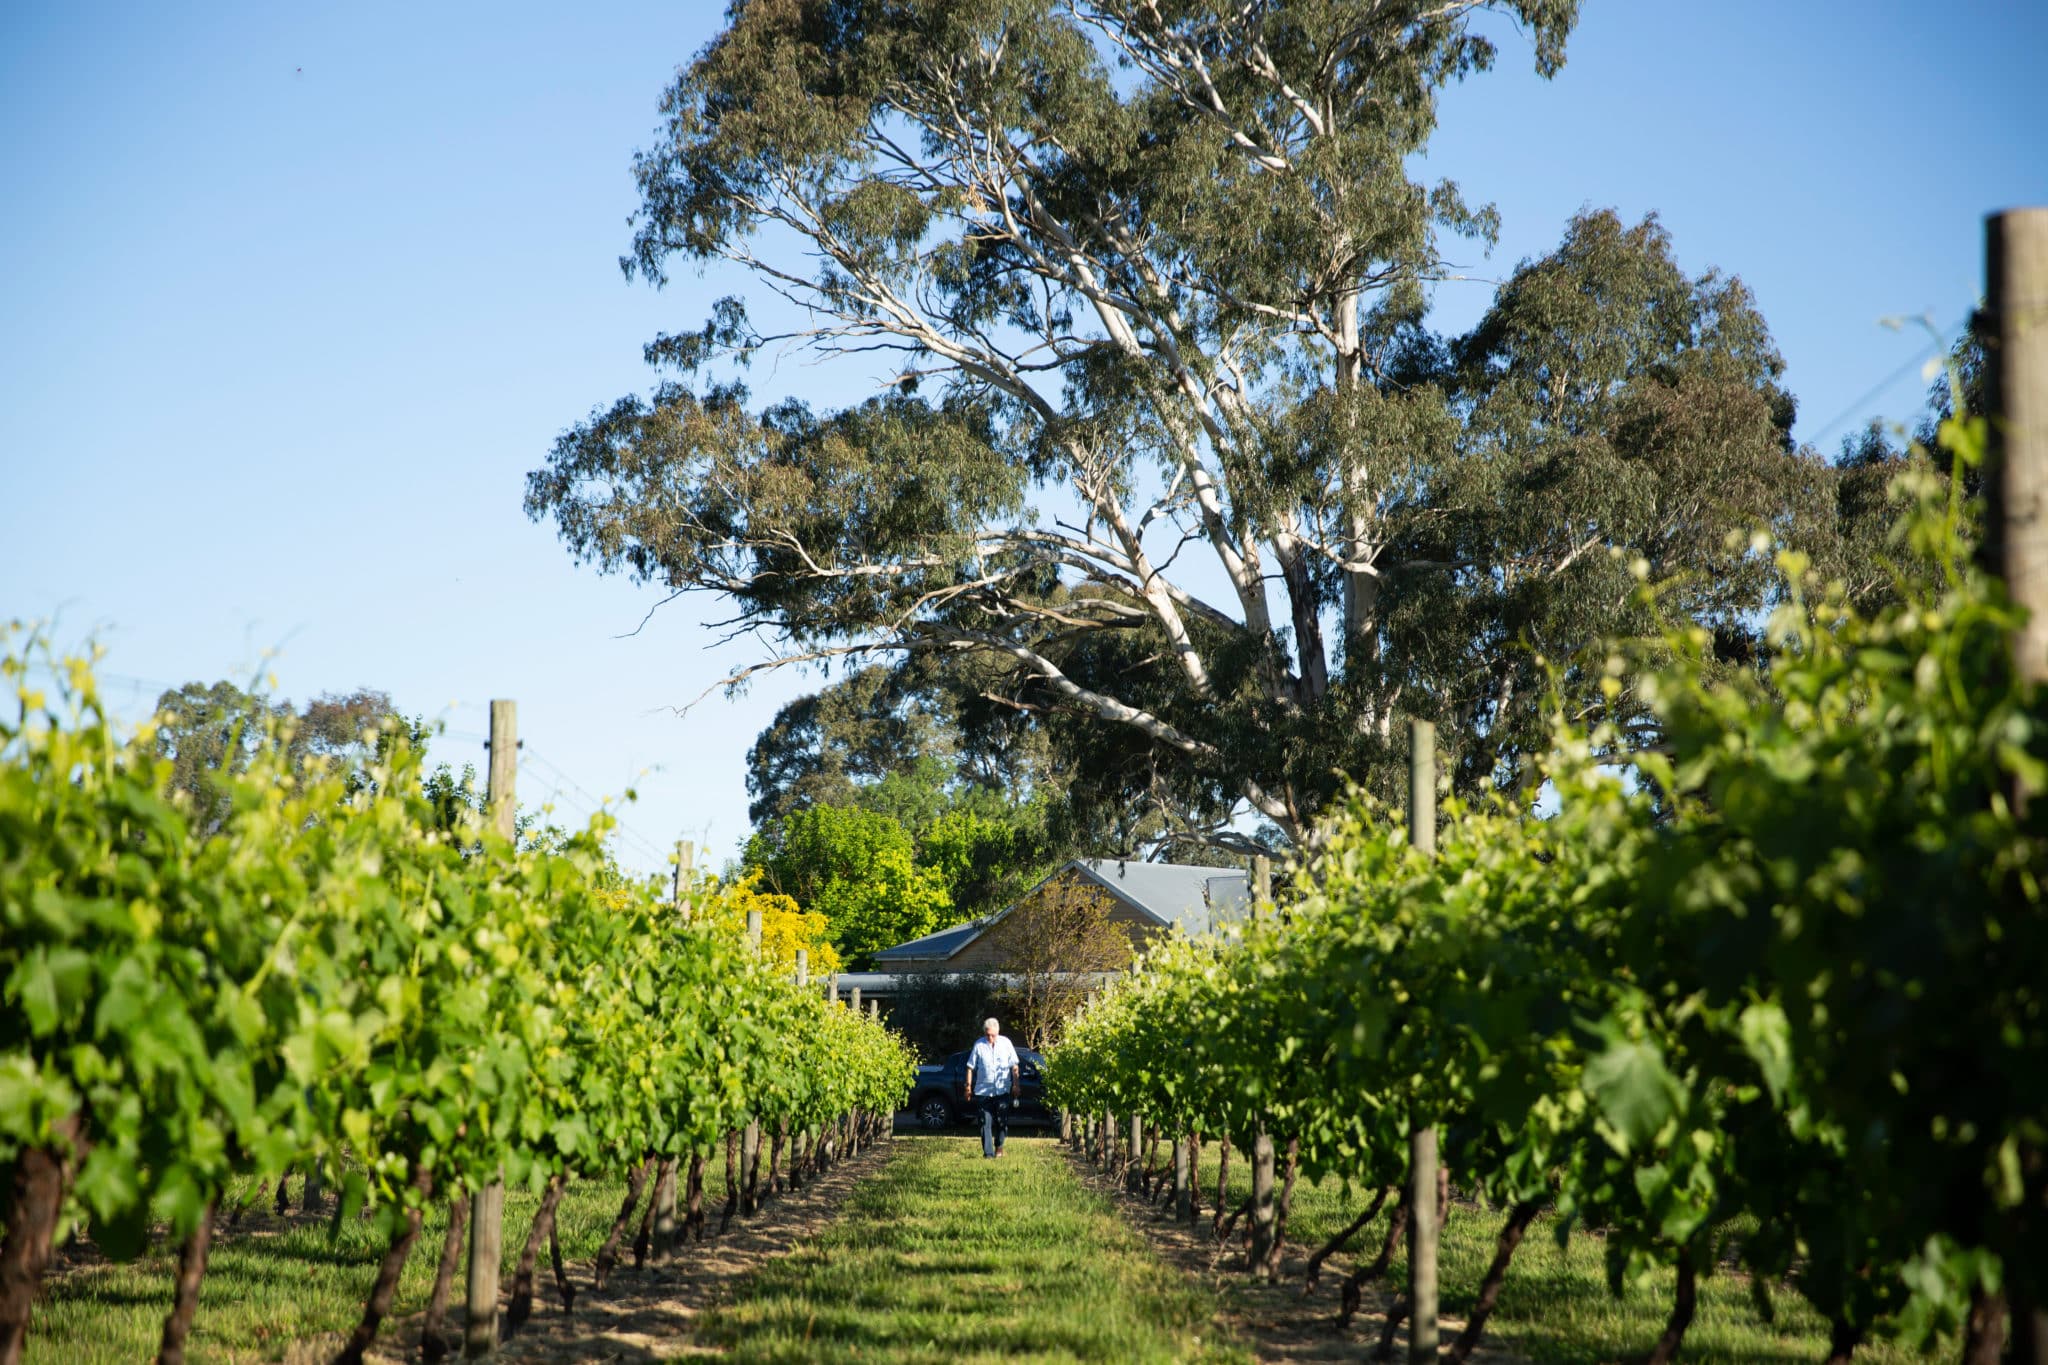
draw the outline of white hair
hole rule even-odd
[[[999,1023],[997,1019],[991,1017],[984,1020],[983,1029],[996,1028],[999,1030]]]

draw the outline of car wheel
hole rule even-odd
[[[920,1124],[927,1129],[938,1130],[946,1128],[955,1121],[951,1106],[944,1098],[937,1096],[928,1096],[917,1104],[916,1113]]]

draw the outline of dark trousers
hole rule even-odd
[[[985,1156],[992,1156],[1003,1147],[1007,1128],[1007,1117],[1013,1102],[1012,1097],[1006,1094],[993,1096],[977,1096],[976,1101],[980,1111],[982,1142]]]

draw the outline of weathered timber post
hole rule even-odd
[[[1255,1129],[1251,1151],[1252,1170],[1249,1227],[1249,1244],[1245,1266],[1257,1278],[1268,1278],[1267,1266],[1277,1225],[1275,1202],[1275,1147],[1262,1115]],[[1262,920],[1271,910],[1271,863],[1268,855],[1253,855],[1251,862],[1253,917]]]
[[[1265,1279],[1270,1277],[1269,1263],[1277,1226],[1276,1193],[1276,1154],[1272,1137],[1262,1121],[1254,1135],[1251,1153],[1252,1169],[1251,1187],[1250,1240],[1245,1265],[1255,1278]]]
[[[1438,1199],[1438,1134],[1433,1119],[1417,1105],[1410,1114],[1410,1293],[1410,1325],[1409,1362],[1436,1362],[1439,1348],[1438,1283],[1439,1204]],[[1433,723],[1417,719],[1410,722],[1409,832],[1411,845],[1426,856],[1434,857],[1436,842],[1436,785]]]
[[[1129,1120],[1127,1162],[1125,1177],[1126,1187],[1135,1193],[1140,1188],[1143,1175],[1143,1147],[1144,1126],[1142,1117],[1134,1111]]]
[[[758,1116],[750,1118],[741,1135],[741,1178],[742,1184],[741,1213],[750,1216],[758,1210],[758,1181],[761,1141],[761,1126]],[[763,934],[763,916],[760,910],[749,910],[746,914],[746,938],[750,952],[758,958],[762,952]]]
[[[837,973],[833,973],[828,979],[827,986],[827,1000],[829,1004],[838,1005],[840,998]]]
[[[691,918],[691,905],[689,899],[693,884],[693,869],[694,847],[690,840],[678,840],[676,844],[676,864],[673,883],[673,901],[680,916],[686,921]]]
[[[852,1012],[857,1015],[862,1011],[862,988],[855,986],[849,989],[849,1001]]]
[[[1190,1156],[1188,1139],[1184,1132],[1175,1137],[1173,1143],[1173,1186],[1174,1216],[1176,1222],[1190,1222],[1193,1217],[1190,1193]]]
[[[2048,206],[1993,213],[1986,219],[1986,295],[1978,333],[1985,352],[1986,403],[1989,434],[1986,465],[1988,502],[1985,544],[1988,567],[2004,579],[2012,599],[2030,613],[2013,640],[2016,670],[2034,684],[2048,681]],[[2048,1309],[2039,1286],[2009,1273],[2004,1295],[2010,1318],[2010,1359],[2028,1365],[2048,1365]],[[1981,1305],[1973,1301],[1971,1323],[1997,1316],[1997,1295],[1986,1295]],[[2019,811],[2026,810],[2027,795],[2014,781],[2007,794]],[[1965,1350],[1981,1346],[1996,1351],[1987,1334],[1973,1330]],[[2021,1206],[2042,1217],[2038,1195]]]
[[[317,1212],[325,1205],[323,1165],[317,1159],[308,1168],[302,1192],[300,1208],[302,1212]]]
[[[653,1211],[653,1254],[656,1265],[666,1265],[673,1253],[677,1235],[677,1157],[663,1157],[652,1197]],[[680,922],[688,923],[690,915],[688,899],[691,887],[692,844],[686,840],[677,840],[675,847],[675,864],[672,889],[672,907]]]
[[[795,953],[794,983],[800,990],[808,987],[809,977],[808,950],[799,947]]]
[[[472,1194],[466,1288],[465,1357],[475,1359],[489,1354],[496,1348],[503,1239],[502,1218],[504,1189],[501,1177]],[[513,839],[516,825],[516,780],[518,747],[515,701],[495,699],[490,702],[490,748],[487,775],[487,806],[493,828],[503,839]]]
[[[1989,438],[1987,454],[1987,566],[2004,578],[2012,599],[2029,610],[2030,618],[2014,638],[2015,662],[2022,676],[2037,682],[2048,679],[2048,207],[1994,213],[1986,219],[1986,301],[1979,325],[1985,353]]]

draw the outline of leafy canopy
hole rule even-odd
[[[1683,271],[1658,225],[1582,214],[1551,256],[1521,264],[1471,335],[1439,338],[1426,329],[1427,292],[1459,245],[1490,245],[1496,220],[1452,183],[1413,179],[1446,91],[1491,67],[1508,24],[1545,75],[1560,67],[1575,0],[1298,0],[1245,6],[1202,0],[746,0],[665,95],[663,132],[635,164],[643,199],[628,270],[658,282],[677,261],[735,272],[751,289],[646,349],[668,375],[649,396],[624,398],[563,434],[526,495],[578,559],[680,590],[711,591],[779,650],[759,667],[896,657],[973,677],[972,694],[1038,735],[1080,826],[1241,849],[1248,816],[1281,842],[1306,840],[1347,774],[1389,785],[1402,759],[1397,716],[1433,716],[1457,760],[1458,783],[1513,782],[1541,741],[1539,656],[1570,660],[1593,638],[1645,628],[1618,567],[1638,557],[1689,583],[1684,609],[1729,636],[1732,655],[1782,584],[1747,533],[1800,525],[1825,511],[1828,471],[1789,449],[1779,360],[1748,294],[1734,279]],[[828,412],[792,400],[752,409],[740,374],[764,347],[866,369],[881,396]],[[1560,685],[1590,699],[1598,673],[1573,668]]]

